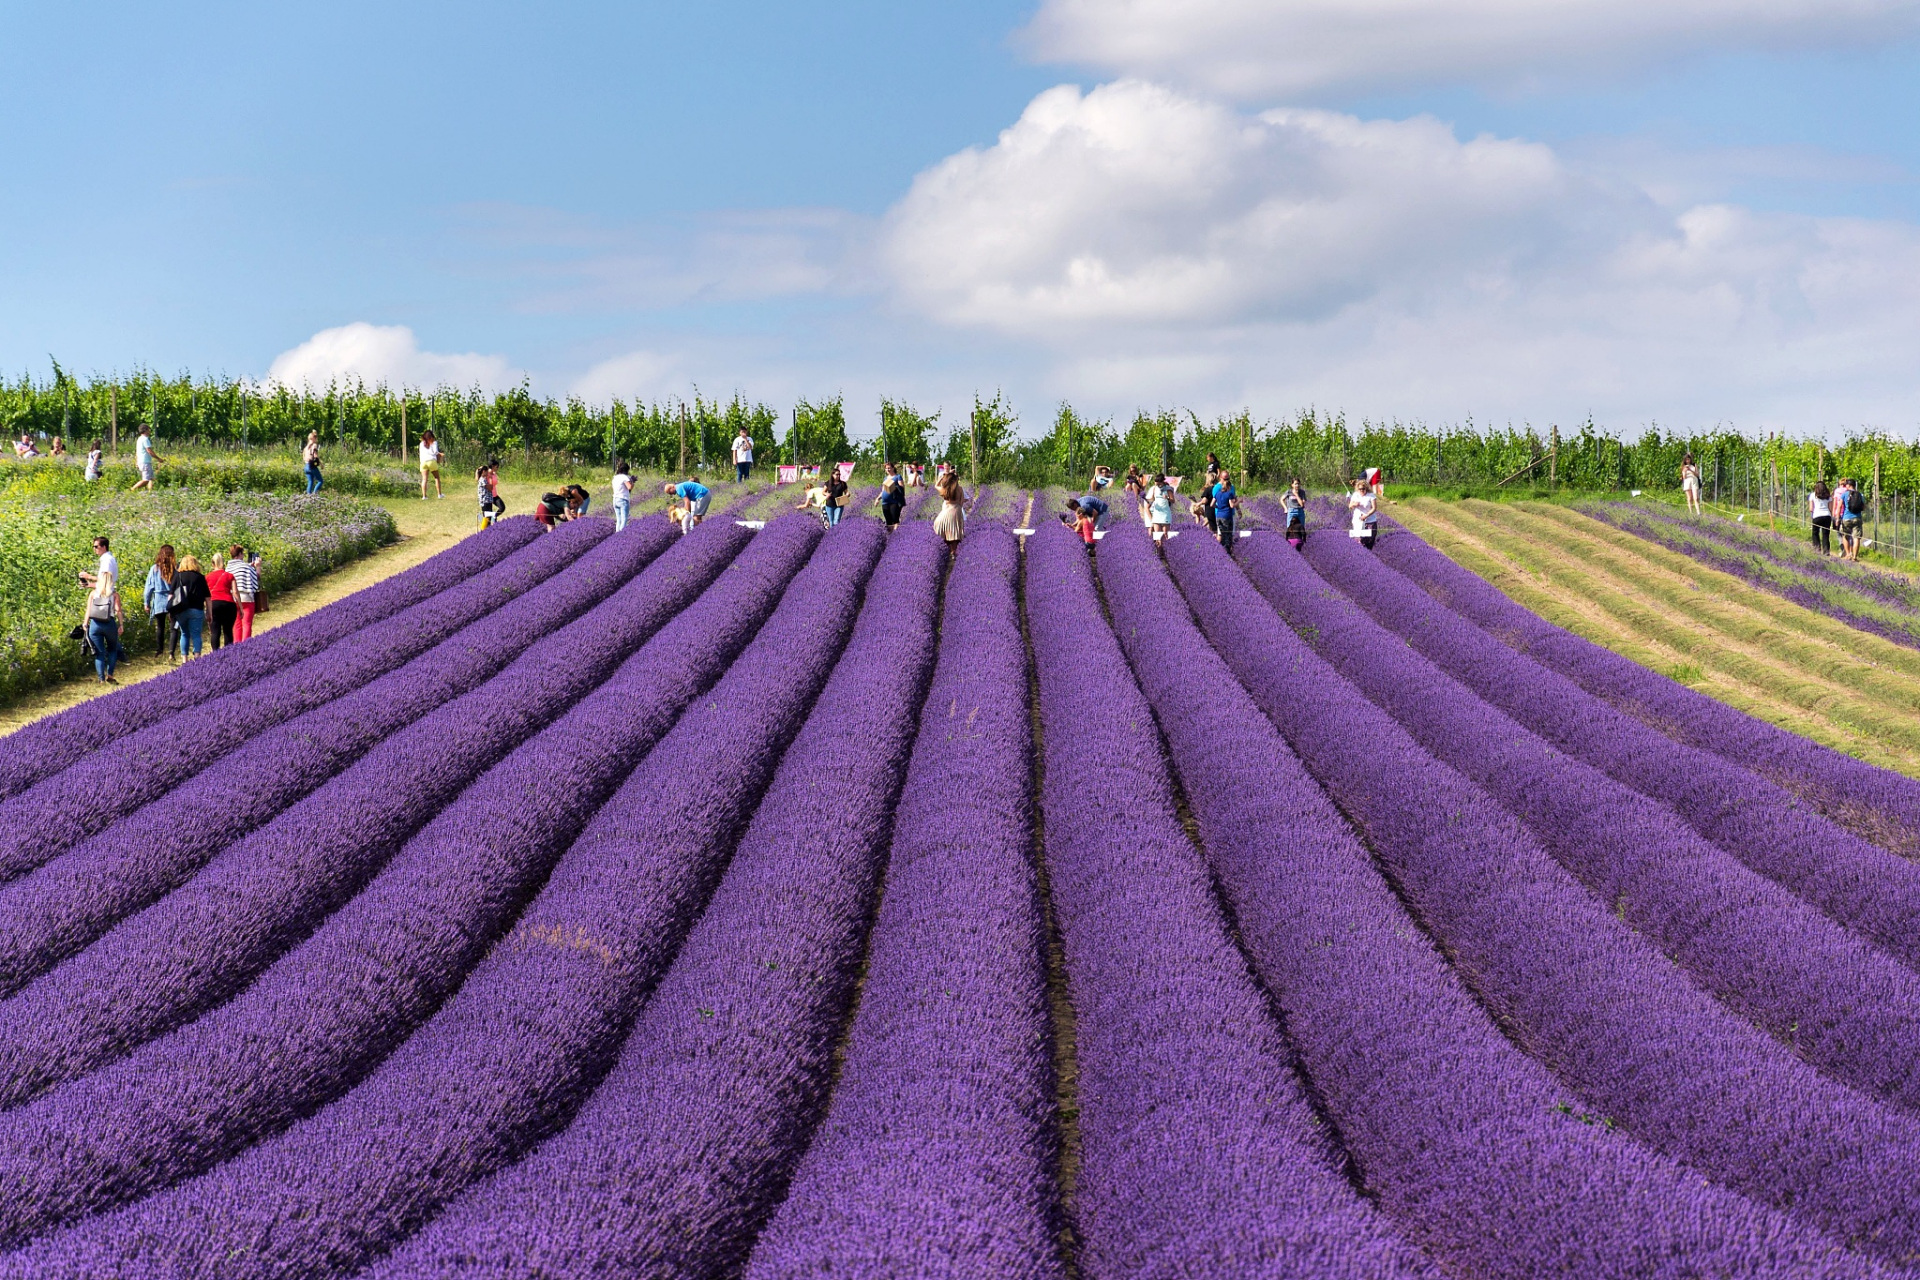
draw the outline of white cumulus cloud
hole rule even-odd
[[[1241,98],[1294,100],[1322,90],[1401,88],[1414,84],[1479,82],[1522,83],[1547,74],[1592,77],[1706,50],[1846,45],[1910,35],[1920,14],[1916,0],[1045,0],[1023,35],[1032,52],[1045,59],[1088,65],[1115,74],[1156,78]]]
[[[1600,210],[1609,228],[1654,217],[1650,201],[1572,175],[1546,146],[1488,137],[1462,142],[1437,120],[1369,121],[1322,110],[1275,110],[1251,116],[1152,84],[1125,80],[1086,93],[1067,85],[1040,94],[992,147],[963,150],[921,175],[891,215],[884,252],[898,288],[916,307],[946,321],[1054,333],[1113,322],[1210,324],[1325,315],[1387,287],[1406,293],[1473,274],[1502,273],[1591,239]]]
[[[1280,110],[1254,114],[1142,81],[1121,81],[1084,93],[1069,86],[1042,93],[993,146],[959,152],[921,175],[887,220],[882,251],[898,307],[1050,355],[1049,391],[1074,399],[1290,407],[1310,402],[1407,417],[1603,418],[1908,424],[1920,395],[1920,228],[1908,222],[1763,213],[1719,202],[1668,207],[1628,181],[1588,171],[1538,144],[1488,137],[1463,140],[1434,119],[1366,120],[1328,111]]]
[[[448,354],[421,350],[413,331],[407,326],[381,326],[359,321],[323,330],[272,360],[267,380],[294,388],[323,387],[332,381],[362,381],[370,385],[431,387],[441,385],[464,389],[477,385],[486,391],[504,390],[518,383],[521,377],[504,356],[474,353]]]

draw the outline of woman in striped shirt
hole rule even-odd
[[[244,546],[233,544],[230,549],[226,571],[233,576],[233,591],[237,599],[238,610],[233,632],[233,641],[237,643],[250,638],[260,585],[257,560],[248,559]]]

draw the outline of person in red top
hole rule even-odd
[[[238,608],[235,592],[235,577],[217,555],[211,559],[215,567],[205,575],[209,597],[208,620],[211,624],[211,646],[216,652],[225,644],[234,644],[234,629]]]

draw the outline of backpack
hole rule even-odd
[[[1844,504],[1845,514],[1850,518],[1864,517],[1864,499],[1860,489],[1849,489]]]

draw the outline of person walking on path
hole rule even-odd
[[[124,615],[115,574],[101,574],[93,582],[88,593],[83,615],[83,625],[94,656],[97,682],[115,684],[114,673],[124,654],[120,636]]]
[[[963,508],[964,494],[956,473],[950,470],[941,473],[936,488],[944,504],[934,521],[934,530],[946,543],[951,557],[955,556],[964,533],[965,515]]]
[[[145,489],[151,492],[155,487],[156,464],[163,461],[153,450],[151,437],[147,428],[143,425],[140,429],[135,444],[136,466],[140,477],[132,487],[130,491]]]
[[[1156,475],[1145,494],[1149,531],[1154,542],[1163,544],[1170,530],[1173,507],[1173,492],[1164,475]]]
[[[1282,505],[1286,515],[1286,537],[1297,546],[1306,539],[1306,496],[1301,481],[1295,476],[1282,498]]]
[[[711,491],[694,477],[690,476],[680,483],[664,485],[664,491],[678,497],[684,505],[682,520],[683,532],[689,533],[702,522],[710,507]]]
[[[322,489],[323,485],[319,437],[317,431],[310,431],[302,452],[307,494],[317,493]]]
[[[829,470],[824,483],[825,497],[824,515],[828,528],[837,527],[844,510],[844,499],[849,490],[847,483],[840,478],[839,468],[835,467]]]
[[[441,483],[441,472],[442,450],[433,431],[429,429],[422,435],[418,447],[418,461],[421,477],[421,498],[426,500],[429,477],[438,496],[443,499],[445,495]]]
[[[1361,535],[1362,545],[1370,549],[1377,538],[1377,496],[1363,475],[1355,480],[1353,489],[1348,498],[1348,506],[1352,516],[1352,529]]]
[[[897,465],[889,461],[884,467],[880,488],[880,503],[883,519],[888,532],[894,532],[901,518],[905,502],[905,487]]]
[[[1701,473],[1690,452],[1682,456],[1681,477],[1682,486],[1690,514],[1697,516],[1703,515],[1701,499]]]
[[[1831,533],[1833,525],[1833,493],[1823,480],[1817,480],[1808,497],[1808,508],[1810,519],[1812,545],[1824,555],[1831,555]]]
[[[622,531],[626,527],[630,513],[633,481],[628,464],[623,461],[617,465],[612,481],[612,502],[616,532]]]
[[[83,571],[78,575],[81,582],[90,586],[101,576],[110,576],[118,580],[119,576],[117,558],[111,553],[109,537],[100,534],[93,539],[92,548],[98,558],[95,571],[91,573]]]
[[[1840,522],[1844,559],[1858,562],[1864,528],[1865,506],[1863,494],[1853,479],[1847,478],[1842,480],[1837,499],[1841,503]]]
[[[1219,469],[1212,491],[1212,507],[1214,527],[1222,546],[1232,550],[1239,499],[1232,481],[1232,473]]]
[[[177,571],[174,547],[170,544],[162,544],[157,550],[143,587],[143,604],[151,619],[155,635],[155,658],[166,657],[172,652],[173,633],[169,608]]]
[[[205,575],[208,591],[207,620],[211,634],[210,640],[211,648],[215,651],[234,642],[234,631],[238,613],[238,606],[234,594],[235,576],[226,569],[224,559],[216,554],[211,559],[211,568]]]
[[[737,483],[745,483],[750,476],[754,459],[754,447],[752,438],[747,428],[742,425],[732,443],[732,455],[735,467]]]
[[[201,656],[207,603],[210,597],[207,582],[196,557],[188,555],[181,560],[170,598],[170,611],[178,639],[178,655],[183,659]]]
[[[225,570],[234,580],[233,591],[237,606],[237,612],[233,630],[233,641],[237,643],[251,638],[259,591],[259,575],[255,564],[248,558],[243,545],[233,544],[230,548]]]
[[[95,439],[92,444],[86,458],[85,468],[85,480],[89,482],[96,482],[101,479],[103,452],[101,442]]]

